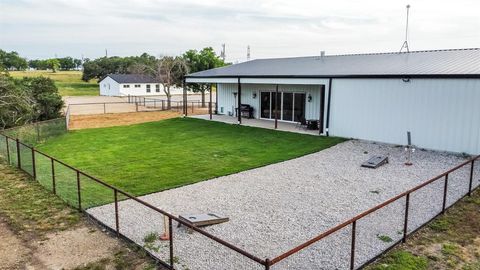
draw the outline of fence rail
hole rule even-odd
[[[0,145],[0,154],[5,157],[8,163],[17,167],[31,176],[35,180],[46,187],[45,178],[40,179],[37,175],[37,168],[42,167],[45,169],[47,162],[50,169],[50,179],[52,192],[60,197],[73,207],[82,212],[87,210],[82,203],[89,194],[85,194],[83,185],[87,184],[84,178],[94,182],[110,190],[112,195],[112,200],[115,206],[115,230],[117,234],[129,238],[125,235],[122,235],[119,216],[119,195],[124,196],[124,199],[132,200],[157,213],[167,217],[170,230],[169,244],[170,248],[170,255],[167,262],[160,260],[162,264],[170,269],[174,269],[175,259],[173,252],[173,242],[174,236],[171,227],[172,221],[176,222],[239,254],[261,265],[266,265],[266,261],[238,247],[209,233],[204,230],[181,219],[161,209],[101,180],[66,163],[36,149],[22,142],[18,139],[0,133],[0,141],[5,143]],[[66,188],[72,189],[69,194],[63,193],[59,193],[59,184],[58,180],[59,173],[58,169],[59,165],[63,166],[73,172],[73,180],[68,187],[63,186],[64,193]],[[37,157],[39,156],[45,157],[49,161],[42,164],[38,164]],[[28,157],[31,161],[26,165],[24,161]],[[16,150],[12,151],[12,143],[15,149]],[[71,197],[76,194],[76,198]],[[62,174],[65,175],[65,169]]]
[[[378,254],[367,262],[362,262],[360,266],[356,264],[356,248],[359,243],[357,237],[358,231],[357,226],[359,221],[394,203],[404,199],[405,210],[403,214],[403,234],[401,240],[394,243],[390,248],[407,240],[408,236],[432,219],[442,213],[461,198],[456,198],[451,205],[447,207],[447,197],[449,178],[452,174],[463,169],[468,169],[468,181],[465,194],[460,197],[469,196],[479,185],[473,186],[474,170],[475,165],[479,163],[480,156],[474,157],[443,173],[349,219],[336,226],[325,231],[304,243],[272,259],[262,259],[202,229],[192,225],[157,207],[68,164],[36,149],[14,137],[0,133],[0,153],[10,165],[16,166],[30,175],[37,181],[80,211],[86,212],[89,207],[98,205],[111,203],[114,217],[114,224],[110,226],[104,223],[119,235],[129,239],[128,234],[123,232],[122,219],[119,202],[127,200],[137,203],[156,214],[162,215],[168,219],[169,237],[167,258],[159,259],[162,264],[170,269],[175,269],[176,260],[174,249],[174,241],[175,235],[172,229],[172,222],[174,221],[185,226],[234,253],[239,255],[255,265],[264,269],[271,269],[281,262],[344,228],[351,227],[349,266],[350,270],[361,267],[382,254]],[[436,215],[425,222],[419,227],[409,231],[409,210],[413,210],[410,197],[413,193],[443,179],[443,186],[441,202],[441,211]],[[229,264],[228,260],[224,260],[223,264]],[[215,266],[222,269],[221,265]]]
[[[210,108],[215,108],[215,102],[205,101],[206,102],[198,101],[177,101],[139,96],[127,96],[125,101],[100,102],[78,103],[72,103],[67,106],[67,115],[99,114],[116,113],[141,112],[162,111],[168,110],[183,113],[185,108],[189,114],[207,114],[210,112]]]

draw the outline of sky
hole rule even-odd
[[[384,52],[394,52],[399,50],[405,38],[406,5],[411,4],[410,15],[409,39],[410,50],[442,49],[480,47],[480,0],[458,0],[454,1],[434,0],[371,0],[355,1],[337,0],[333,1],[283,0],[82,0],[0,0],[0,48],[9,51],[13,50],[30,59],[70,56],[77,58],[86,57],[91,59],[104,56],[107,50],[109,56],[123,56],[138,55],[144,52],[157,56],[182,54],[185,50],[212,47],[219,53],[222,43],[226,44],[226,57],[229,62],[245,61],[247,57],[247,46],[250,46],[251,59],[316,55],[323,51],[328,55],[337,54]]]

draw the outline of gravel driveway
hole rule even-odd
[[[175,215],[212,212],[230,217],[230,222],[207,227],[207,231],[261,258],[273,258],[362,212],[463,162],[464,158],[450,154],[418,150],[414,155],[413,166],[404,166],[404,148],[358,141],[348,141],[322,151],[295,159],[183,187],[140,197],[144,200]],[[265,269],[260,266],[197,233],[191,233],[183,227],[174,227],[174,251],[178,269]],[[395,241],[402,237],[405,199],[402,199],[364,218],[357,223],[356,266],[361,265],[394,243],[385,241],[388,237]],[[350,257],[351,227],[349,226],[323,240],[276,264],[270,269],[348,269]],[[121,233],[143,246],[143,237],[150,232],[161,232],[163,228],[163,217],[130,200],[119,203]],[[441,211],[444,181],[438,181],[411,195],[409,229],[413,230]],[[451,204],[468,190],[469,165],[450,175],[447,205]],[[89,213],[105,224],[114,228],[114,213],[113,204],[88,209]],[[377,169],[362,168],[358,166],[371,155],[389,155],[390,163]],[[168,242],[157,242],[160,248],[155,254],[164,261],[168,261]],[[476,165],[474,185],[480,185],[480,166]]]

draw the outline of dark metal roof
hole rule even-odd
[[[408,52],[340,55],[266,59],[254,60],[225,67],[208,70],[190,74],[186,77],[192,78],[223,77],[301,77],[305,78],[326,77],[393,77],[397,76],[454,77],[480,77],[480,48],[472,48],[470,49],[462,49],[419,51]]]
[[[121,84],[126,83],[159,83],[155,79],[149,76],[138,74],[108,74],[108,75],[104,77],[109,77]]]

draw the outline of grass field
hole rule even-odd
[[[41,144],[37,145],[38,149],[126,191],[138,195],[150,193],[193,183],[297,157],[324,149],[343,141],[343,139],[331,137],[321,137],[213,122],[203,120],[175,118],[167,120],[136,125],[75,131],[52,138]],[[71,204],[76,205],[77,199],[76,173],[57,162],[55,168],[57,192]],[[113,201],[112,191],[82,176],[82,206],[91,206]],[[51,163],[49,159],[37,153],[35,158],[37,162],[37,179],[47,188],[52,189]],[[27,171],[31,171],[31,152],[28,148],[20,147],[22,165]],[[16,158],[15,148],[12,141],[10,148],[13,163]]]
[[[59,91],[62,96],[99,96],[99,88],[98,83],[94,80],[87,82],[81,80],[82,75],[82,71],[59,71],[55,72],[38,70],[40,71],[14,71],[10,72],[10,76],[18,78],[25,77],[34,77],[41,76],[48,77],[54,80],[57,87],[58,87]]]

